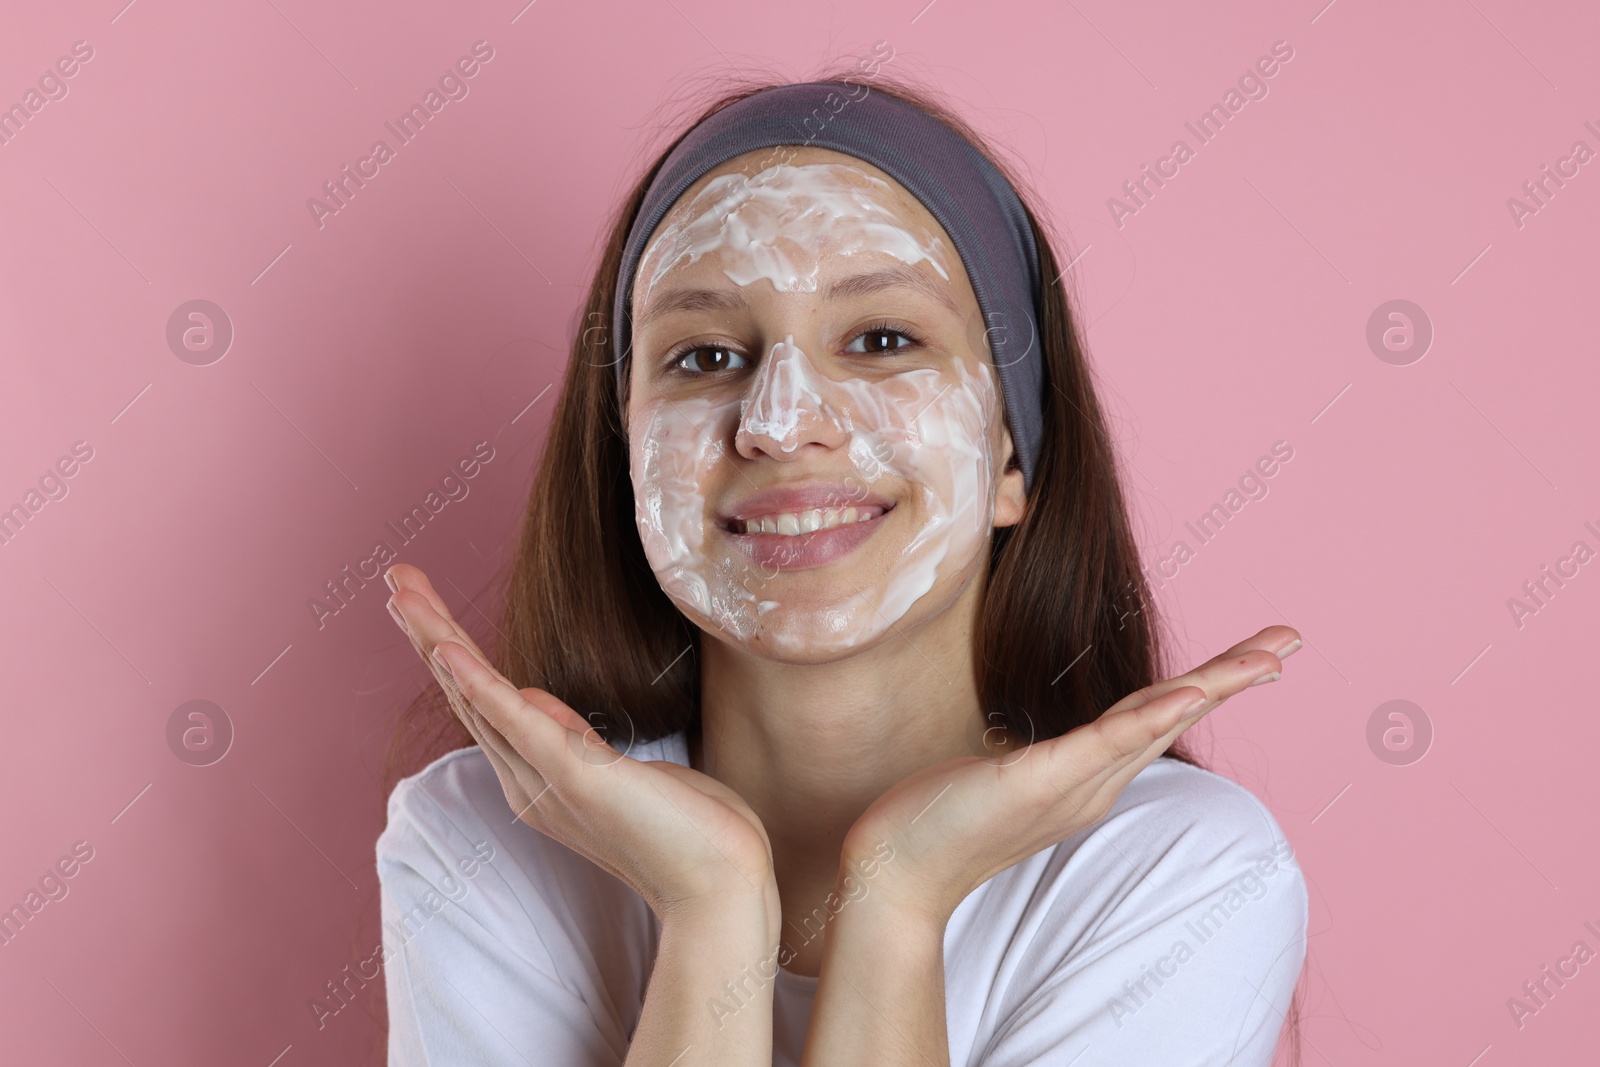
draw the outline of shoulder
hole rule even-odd
[[[438,758],[416,773],[399,781],[387,800],[387,835],[399,824],[434,821],[450,814],[463,815],[477,810],[477,803],[491,797],[504,804],[504,797],[490,763],[479,746],[458,749]]]
[[[1218,774],[1176,760],[1158,759],[1128,784],[1105,819],[996,876],[963,902],[971,959],[989,955],[989,965],[1011,975],[1014,996],[1073,976],[1121,981],[1186,940],[1192,948],[1202,934],[1213,943],[1206,955],[1218,961],[1227,956],[1254,958],[1261,969],[1298,968],[1303,955],[1308,906],[1305,881],[1287,837],[1267,806],[1248,789]]]
[[[1186,864],[1220,870],[1270,853],[1299,872],[1285,834],[1266,804],[1247,788],[1217,773],[1175,760],[1159,758],[1130,782],[1105,821],[1106,832],[1128,837],[1131,843],[1165,852],[1173,849]]]
[[[448,904],[451,916],[477,942],[492,941],[516,946],[526,963],[567,984],[583,985],[594,978],[583,961],[601,959],[631,975],[643,967],[654,943],[654,919],[644,901],[618,878],[557,840],[522,822],[509,804],[492,764],[479,746],[449,752],[396,785],[387,802],[387,822],[375,848],[380,885],[395,917],[415,911],[421,920]],[[673,738],[634,747],[629,754],[644,759],[672,758]]]
[[[500,1065],[525,1062],[521,1049],[540,1049],[548,1062],[621,1063],[637,1019],[659,934],[654,919],[642,898],[608,871],[517,818],[486,753],[477,745],[449,753],[398,783],[387,800],[387,823],[374,848],[382,903],[383,953],[392,1063],[469,1062]],[[629,750],[638,758],[673,758],[675,750],[670,739]]]
[[[396,785],[387,802],[387,822],[375,846],[376,867],[387,911],[399,916],[415,913],[418,928],[440,910],[475,932],[504,935],[516,921],[515,896],[530,880],[559,879],[566,861],[535,839],[537,832],[522,824],[523,835],[512,825],[513,816],[492,766],[479,746],[451,751]],[[552,959],[534,961],[548,970],[553,969]]]
[[[1235,890],[1264,905],[1254,910],[1254,919],[1287,935],[1294,928],[1304,929],[1307,907],[1305,883],[1291,844],[1267,805],[1248,789],[1212,771],[1175,760],[1158,759],[1128,784],[1107,817],[1094,827],[1058,845],[1046,868],[1076,884],[1089,875],[1106,887],[1097,896],[1108,930],[1134,934],[1222,895],[1236,902]]]
[[[491,864],[505,851],[506,830],[510,829],[510,809],[491,764],[480,747],[472,746],[442,756],[417,773],[400,781],[387,799],[386,824],[376,844],[380,882],[395,864],[405,864],[430,881],[472,864],[471,858]]]
[[[1103,1045],[1137,1061],[1198,1063],[1213,1051],[1249,1051],[1242,1062],[1265,1063],[1304,960],[1308,907],[1306,886],[1292,847],[1267,805],[1247,789],[1220,775],[1180,761],[1159,758],[1128,784],[1104,820],[994,877],[964,902],[963,962],[995,977],[980,1006],[972,1005],[978,1035],[990,1034],[992,1050],[1013,1049],[1024,1063],[1029,1055],[1069,1036]]]
[[[1250,877],[1271,882],[1273,903],[1288,923],[1305,923],[1306,885],[1289,841],[1267,805],[1245,787],[1211,771],[1175,760],[1158,759],[1127,784],[1105,819],[996,876],[984,888],[988,900],[973,903],[987,911],[1009,900],[1025,901],[1037,921],[1046,910],[1061,924],[1078,928],[1086,937],[1075,946],[1081,954],[1088,941],[1134,931],[1247,879],[1247,890],[1259,893]]]

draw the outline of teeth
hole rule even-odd
[[[743,531],[748,534],[763,533],[774,533],[789,536],[796,536],[849,523],[872,520],[882,513],[881,509],[848,507],[843,509],[815,509],[804,512],[775,514],[742,521]]]

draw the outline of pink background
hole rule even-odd
[[[1213,764],[1271,804],[1307,871],[1313,911],[1304,1027],[1307,1064],[1533,1064],[1594,1056],[1600,963],[1591,963],[1519,1030],[1505,1002],[1600,923],[1595,694],[1585,668],[1600,622],[1600,562],[1590,562],[1519,628],[1506,602],[1581,539],[1600,551],[1594,322],[1600,162],[1590,163],[1519,229],[1505,202],[1600,126],[1600,18],[1590,4],[1461,3],[977,4],[971,0],[802,6],[680,0],[671,3],[219,4],[111,1],[7,6],[0,104],[16,102],[80,39],[93,56],[0,152],[0,508],[18,503],[78,440],[94,455],[0,552],[8,742],[0,756],[0,906],[10,908],[79,840],[95,855],[0,954],[0,1032],[7,1062],[296,1065],[371,1062],[378,1033],[363,1001],[318,1026],[308,1001],[377,939],[373,843],[383,824],[379,759],[398,709],[425,677],[370,584],[320,630],[306,604],[483,439],[496,457],[400,556],[425,568],[466,615],[506,557],[602,223],[661,138],[652,109],[735,66],[801,80],[827,60],[894,48],[886,71],[932,82],[1016,160],[1058,222],[1118,438],[1152,567],[1183,537],[1197,552],[1159,592],[1187,663],[1281,620],[1309,639],[1280,683],[1234,701],[1201,727]],[[495,50],[468,87],[320,230],[305,204],[480,39]],[[1278,40],[1295,51],[1250,104],[1118,230],[1105,203],[1176,139]],[[237,733],[223,761],[191,767],[168,750],[167,719],[194,698],[219,704]],[[204,367],[179,360],[165,340],[173,310],[198,297],[222,306],[236,333],[226,356]],[[1391,366],[1367,346],[1367,319],[1392,298],[1420,304],[1436,334],[1420,361]],[[1435,735],[1424,760],[1391,766],[1368,747],[1367,719],[1394,698],[1423,708]],[[1280,439],[1295,455],[1209,545],[1185,529]]]

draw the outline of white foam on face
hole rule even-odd
[[[803,405],[826,417],[835,417],[833,412],[825,411],[821,393],[805,378],[803,355],[793,343],[793,336],[789,335],[786,341],[777,343],[767,358],[758,367],[750,398],[744,402],[745,417],[742,426],[748,433],[768,436],[779,442],[782,450],[788,452],[796,449],[799,416]]]
[[[766,277],[777,291],[816,292],[821,250],[837,256],[866,251],[888,253],[912,266],[926,259],[946,282],[951,278],[944,262],[947,246],[938,234],[921,241],[899,225],[885,207],[890,184],[856,167],[845,164],[820,163],[803,166],[776,164],[751,177],[740,173],[723,174],[709,181],[676,219],[653,236],[641,261],[638,278],[645,282],[638,296],[643,307],[664,275],[681,264],[691,264],[705,254],[716,252],[729,279],[742,286]],[[644,268],[654,258],[654,269]]]
[[[978,353],[964,353],[944,370],[923,367],[872,380],[827,378],[789,335],[762,359],[740,395],[675,399],[659,396],[641,403],[630,418],[630,450],[637,523],[648,560],[663,588],[685,612],[714,626],[736,643],[782,655],[829,654],[864,645],[881,636],[936,584],[942,563],[964,568],[985,543],[992,522],[993,456],[988,433],[999,408],[994,373]],[[641,262],[640,275],[649,279],[640,302],[673,267],[715,254],[729,279],[743,286],[765,277],[778,291],[815,291],[824,256],[886,253],[912,265],[927,259],[946,280],[942,239],[918,240],[891,215],[888,183],[846,164],[797,165],[779,164],[751,177],[732,173],[714,178],[651,244]],[[727,463],[749,463],[733,451],[736,441],[793,452],[804,425],[811,441],[821,429],[840,441],[856,476],[835,507],[848,507],[875,486],[898,504],[869,542],[824,569],[840,573],[838,595],[819,602],[783,597],[783,568],[763,569],[726,542],[707,497],[709,487],[728,487]],[[910,538],[885,568],[869,571],[858,564],[886,537]]]

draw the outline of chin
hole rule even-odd
[[[870,651],[892,641],[912,640],[917,631],[949,610],[980,571],[977,554],[962,564],[959,573],[938,574],[910,600],[903,581],[896,590],[888,568],[865,566],[856,569],[865,573],[819,580],[820,587],[804,592],[798,589],[773,590],[773,600],[739,604],[730,611],[703,611],[698,604],[673,597],[681,612],[708,636],[731,648],[765,660],[795,665],[817,665],[838,662]]]

